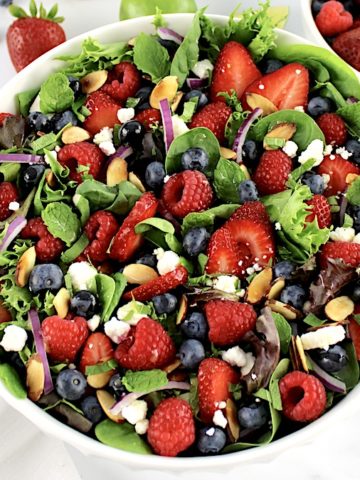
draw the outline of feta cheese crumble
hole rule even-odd
[[[0,343],[0,344],[4,349],[5,351],[10,352],[10,351],[17,352],[21,351],[25,346],[28,337],[27,333],[25,329],[16,325],[8,325],[4,330],[4,335]]]
[[[108,142],[112,142],[113,138],[113,129],[109,127],[104,127],[94,136],[93,141],[95,144],[100,145],[101,143]]]
[[[149,424],[149,420],[148,419],[144,419],[139,421],[135,424],[135,430],[138,435],[143,435],[147,433],[148,428]]]
[[[305,151],[303,151],[298,159],[299,164],[303,164],[307,162],[307,161],[311,159],[315,160],[315,162],[314,166],[317,166],[321,164],[324,158],[323,149],[324,151],[324,145],[322,141],[318,139],[314,139],[309,145]]]
[[[8,207],[10,211],[15,211],[19,210],[20,206],[20,204],[18,202],[14,201],[12,202],[10,202]]]
[[[215,429],[216,428],[212,427],[210,428],[207,430],[206,430],[205,434],[208,436],[212,437],[215,433]]]
[[[92,290],[95,285],[95,278],[98,272],[97,272],[96,268],[91,265],[87,262],[83,261],[84,262],[78,262],[71,264],[68,270],[73,288],[77,291],[82,290]]]
[[[121,410],[121,414],[130,424],[135,425],[139,422],[146,419],[147,412],[148,406],[147,408],[147,403],[143,400],[136,400]]]
[[[336,344],[342,341],[345,337],[345,330],[343,326],[339,325],[337,326],[331,326],[320,328],[316,331],[310,332],[304,334],[300,337],[304,350],[308,350],[318,348],[328,349],[330,345]]]
[[[334,231],[330,232],[330,239],[334,241],[341,242],[351,242],[354,240],[355,236],[355,230],[351,227],[337,227]]]
[[[116,151],[115,147],[112,141],[107,141],[105,142],[101,142],[99,145],[100,150],[107,156],[113,155]]]
[[[222,428],[226,428],[228,422],[223,413],[221,410],[216,410],[213,416],[213,423],[217,426],[221,427]]]
[[[157,255],[155,252],[161,250],[157,248],[154,252],[157,257],[158,262],[157,263],[157,269],[160,275],[164,275],[174,270],[180,263],[180,258],[175,252],[168,250],[170,251],[165,251],[161,248],[162,252],[158,252]]]
[[[251,370],[255,362],[255,358],[251,352],[246,352],[239,347],[240,346],[235,346],[221,353],[221,356],[224,361],[233,366],[241,368],[241,374],[244,376],[248,374]]]
[[[336,153],[342,157],[343,159],[348,160],[353,154],[351,152],[347,151],[345,147],[340,147],[336,149]]]
[[[298,149],[298,145],[294,142],[290,140],[289,139],[281,150],[291,158],[293,158],[296,156]]]
[[[213,287],[218,290],[229,293],[234,293],[236,292],[239,281],[239,280],[236,276],[230,275],[222,275],[213,280]]]
[[[275,230],[280,231],[282,228],[280,222],[276,222],[275,225]]]
[[[93,317],[88,320],[87,319],[88,328],[93,332],[97,329],[100,323],[100,316],[95,314]]]
[[[212,63],[207,59],[205,59],[197,62],[192,69],[192,72],[201,79],[205,79],[209,78],[211,72],[213,71],[214,67]]]
[[[121,124],[125,123],[133,119],[135,115],[135,109],[131,107],[129,108],[123,108],[119,109],[117,113],[117,117]]]
[[[119,344],[128,334],[130,330],[130,325],[126,322],[119,320],[116,317],[112,317],[111,320],[105,323],[104,328],[105,333],[114,343]]]
[[[327,156],[331,154],[333,149],[333,147],[330,143],[329,145],[326,145],[324,149],[324,156]]]

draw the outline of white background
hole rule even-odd
[[[272,461],[245,467],[241,472],[242,479],[251,480],[261,478],[284,480],[290,478],[294,480],[354,480],[360,478],[360,461],[358,445],[360,428],[360,414],[354,418],[350,418],[316,437],[310,444],[284,452]],[[45,436],[33,425],[10,408],[0,398],[0,480],[60,480],[99,479],[100,472],[79,473],[64,446],[61,442]],[[66,17],[64,25],[68,38],[96,27],[118,20],[119,0],[59,0],[60,14]],[[7,53],[5,38],[7,28],[12,21],[5,8],[0,7],[0,87],[15,74]],[[288,29],[306,37],[306,32],[302,24],[299,6],[300,0],[289,0],[291,7]],[[208,13],[228,14],[235,6],[238,0],[212,0],[204,1],[198,0],[200,6],[209,5]],[[273,5],[284,5],[287,0],[273,0]],[[244,6],[255,5],[255,1],[248,0],[242,2]],[[15,2],[26,8],[29,0]],[[43,0],[44,6],[49,7],[54,1]],[[122,476],[120,480],[129,480]],[[83,458],[83,469],[86,462]],[[201,480],[200,474],[196,479]]]

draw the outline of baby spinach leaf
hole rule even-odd
[[[20,93],[16,95],[16,98],[18,103],[20,114],[26,117],[29,113],[30,108],[34,100],[38,94],[39,90],[38,88],[34,88]]]
[[[104,322],[108,321],[116,308],[118,305],[127,284],[127,281],[124,275],[120,273],[116,273],[112,276],[115,282],[115,290],[110,302],[109,302],[107,310],[104,316]]]
[[[4,163],[0,165],[0,177],[1,181],[3,181],[12,182],[16,180],[21,167],[20,168],[20,164],[16,163]]]
[[[282,410],[282,404],[281,397],[279,389],[279,381],[287,372],[289,368],[290,364],[290,360],[287,358],[283,358],[279,363],[272,375],[270,379],[269,386],[269,392],[271,397],[271,401],[273,406],[276,410]]]
[[[64,73],[58,72],[49,76],[45,82],[41,86],[39,95],[40,97],[40,106],[41,112],[46,114],[51,113],[62,112],[70,107],[74,101],[74,92],[70,87],[68,78]]]
[[[147,219],[139,223],[135,226],[135,233],[140,234],[146,233],[148,231],[154,228],[161,231],[165,233],[174,233],[175,231],[174,226],[168,221],[164,219],[153,217],[148,219]]]
[[[107,314],[110,306],[112,302],[112,299],[115,293],[116,288],[114,279],[108,275],[104,274],[99,274],[95,276],[96,282],[96,286],[97,292],[100,302],[102,308],[101,315],[101,319],[104,321]]]
[[[351,390],[353,388],[358,384],[359,380],[359,366],[354,345],[351,341],[347,341],[342,345],[345,349],[347,357],[347,362],[345,366],[339,371],[332,375],[345,383],[347,391]]]
[[[28,396],[25,388],[15,368],[10,365],[6,363],[2,363],[0,366],[0,380],[9,392],[15,397],[19,399],[24,399]]]
[[[336,87],[330,82],[320,83],[321,82],[316,82],[316,86],[313,90],[319,90],[321,96],[328,98],[339,108],[344,106],[345,104],[346,106],[346,101],[342,95]]]
[[[282,354],[287,354],[289,348],[290,340],[291,342],[292,331],[291,327],[287,320],[279,313],[273,312],[272,315],[279,335],[280,341],[280,349]]]
[[[73,262],[85,249],[89,244],[89,240],[84,232],[75,243],[68,249],[62,253],[60,258],[62,262],[66,263],[64,264],[69,264]]]
[[[337,113],[342,117],[346,124],[350,133],[355,137],[358,138],[360,137],[360,102],[352,104],[347,104],[338,109]]]
[[[55,202],[47,205],[41,214],[42,218],[50,233],[57,238],[60,238],[67,246],[71,246],[74,241],[79,237],[81,227],[79,219],[69,206],[62,202]]]
[[[79,194],[75,194],[73,197],[73,202],[77,209],[80,213],[80,222],[82,226],[84,226],[88,220],[90,216],[90,206],[89,202],[86,198]]]
[[[111,370],[112,370],[118,366],[118,364],[115,359],[113,359],[94,365],[92,365],[86,366],[86,372],[85,370],[86,375],[95,375],[101,373],[107,372]]]
[[[356,206],[360,206],[360,177],[357,177],[350,185],[346,193],[346,197],[349,203]]]
[[[170,66],[170,58],[167,50],[157,41],[156,37],[141,32],[136,38],[134,50],[134,62],[138,69],[144,73],[150,75],[153,82],[157,83],[169,74]]]
[[[242,181],[246,180],[245,174],[241,168],[236,162],[222,158],[221,157],[214,172],[214,180],[213,185],[218,198],[228,203],[235,203],[239,201],[239,196],[238,187]]]
[[[149,392],[157,389],[166,385],[167,385],[168,381],[166,373],[162,370],[156,369],[151,370],[143,371],[135,371],[127,370],[126,374],[122,378],[122,382],[123,384],[129,392],[135,392],[139,393],[144,392]]]
[[[311,313],[310,313],[304,318],[303,322],[308,325],[312,327],[316,327],[320,326],[325,323],[325,320],[322,320],[318,318],[315,314]]]
[[[170,248],[172,250],[177,253],[180,253],[182,249],[182,245],[176,237],[174,233],[175,233],[175,229],[172,224],[168,221],[164,219],[153,217],[141,222],[136,225],[135,230],[136,233],[141,234],[148,240],[157,246],[166,249]]]
[[[143,454],[151,454],[150,448],[147,444],[135,431],[133,426],[126,422],[121,424],[115,423],[108,419],[106,419],[98,424],[95,428],[95,434],[97,439],[102,443],[112,447],[134,453]]]
[[[142,194],[138,188],[129,181],[123,181],[116,186],[117,194],[112,204],[105,209],[119,215],[125,215],[130,211]]]
[[[202,212],[196,212],[188,214],[184,219],[182,227],[183,235],[189,230],[196,227],[212,227],[216,219],[218,218],[226,220],[239,208],[240,204],[224,204]]]

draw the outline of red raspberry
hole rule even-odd
[[[5,119],[5,118],[14,116],[13,114],[7,113],[0,113],[0,127],[2,126]]]
[[[151,131],[151,125],[153,125],[157,123],[160,124],[162,120],[161,118],[161,114],[159,110],[153,108],[149,108],[141,111],[136,115],[134,119],[138,121],[144,125],[145,126],[147,131]]]
[[[19,198],[19,194],[17,189],[13,183],[7,182],[2,182],[0,185],[0,221],[6,220],[13,212],[9,208],[9,204],[12,202],[16,202]]]
[[[320,257],[320,264],[321,268],[326,268],[327,264],[327,259],[331,258],[336,259],[341,259],[344,263],[356,268],[360,267],[360,244],[349,242],[329,242],[324,245],[321,252]]]
[[[59,239],[53,236],[48,230],[42,219],[40,217],[36,217],[29,220],[26,226],[21,232],[21,237],[25,239],[39,239],[35,246],[37,260],[44,263],[48,263],[56,260],[60,255],[64,249],[64,243]]]
[[[80,369],[84,374],[86,371],[86,366],[96,365],[107,361],[113,358],[114,354],[113,348],[110,340],[105,334],[100,332],[97,332],[90,335],[87,339],[85,344],[81,356],[80,365]]]
[[[86,100],[85,106],[91,113],[85,120],[84,127],[92,136],[99,132],[102,128],[106,127],[113,128],[115,124],[119,124],[117,113],[120,108],[120,104],[116,102],[108,95],[101,91],[95,91],[88,96]]]
[[[331,37],[339,34],[348,30],[352,27],[353,23],[353,18],[350,12],[345,9],[343,4],[339,1],[330,0],[326,2],[322,7],[315,20],[317,26],[322,35],[326,37]]]
[[[130,97],[134,97],[141,84],[141,76],[136,66],[128,62],[122,62],[117,65],[114,68],[109,74],[107,82],[101,89],[103,91],[116,101],[121,102],[125,102]]]
[[[325,411],[326,405],[326,392],[324,386],[315,376],[299,371],[292,371],[284,376],[279,382],[279,386],[283,410],[283,414],[292,421],[303,422],[309,422],[318,418]]]
[[[212,343],[219,346],[226,346],[238,343],[248,331],[254,329],[257,317],[256,313],[252,306],[248,304],[224,300],[212,300],[207,302],[204,309],[209,327],[209,338]]]
[[[331,209],[329,204],[326,198],[322,195],[317,194],[311,199],[306,202],[309,206],[312,206],[311,213],[306,217],[305,222],[310,223],[314,221],[316,217],[317,219],[319,228],[324,228],[329,227],[332,223],[331,213]]]
[[[327,145],[328,144],[339,146],[341,146],[345,144],[347,137],[347,129],[345,123],[341,117],[335,113],[325,113],[320,116],[317,120],[318,125],[324,134]]]
[[[213,193],[209,182],[204,174],[195,170],[186,170],[180,173],[172,175],[168,181],[164,186],[162,192],[162,199],[170,212],[176,217],[182,218],[192,212],[198,212],[209,208],[213,199]]]
[[[292,161],[285,153],[280,150],[276,150],[272,151],[265,151],[261,157],[253,179],[255,182],[259,192],[262,195],[271,195],[285,190],[287,181],[292,169]]]
[[[176,349],[172,339],[164,329],[160,323],[144,316],[131,331],[127,338],[119,344],[115,352],[115,358],[122,367],[134,370],[148,370],[161,368],[169,364],[174,360],[176,353]]]
[[[190,128],[204,127],[210,129],[218,139],[220,143],[224,142],[225,136],[225,128],[228,121],[232,113],[232,109],[224,103],[219,101],[217,102],[208,104],[195,114],[190,124]]]
[[[162,401],[157,407],[150,419],[149,426],[147,433],[147,437],[148,441],[155,453],[163,456],[174,457],[191,446],[195,440],[195,424],[191,408],[187,401],[178,398],[169,398]]]
[[[119,226],[117,220],[111,212],[103,211],[97,211],[96,213],[92,214],[84,228],[84,232],[91,243],[87,246],[82,255],[89,257],[92,262],[99,263],[104,262],[108,257],[107,251],[112,239],[118,230]]]
[[[96,180],[100,173],[101,167],[105,157],[101,150],[94,144],[85,142],[76,143],[63,146],[58,154],[58,161],[64,166],[68,167],[70,170],[69,178],[79,183],[82,183],[84,174],[92,175]],[[88,167],[87,172],[79,172],[76,170],[80,167]]]
[[[61,318],[56,315],[46,318],[42,323],[42,333],[46,347],[47,353],[52,360],[58,362],[66,362],[70,363],[74,361],[77,354],[87,338],[89,332],[87,323],[85,319],[81,317],[76,317],[71,320]]]

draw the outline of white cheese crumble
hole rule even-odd
[[[340,147],[336,149],[336,153],[342,157],[343,159],[348,160],[353,154],[351,152],[347,151],[345,147]]]
[[[25,346],[28,336],[26,330],[16,325],[8,325],[4,330],[4,335],[0,343],[4,350],[8,352],[12,351],[17,352],[21,351]]]
[[[293,109],[296,111],[302,112],[304,113],[305,111],[303,106],[297,106]]]
[[[276,222],[275,225],[275,230],[280,231],[282,228],[280,222]]]
[[[318,329],[318,330],[304,334],[300,337],[304,350],[308,350],[318,348],[328,349],[330,345],[336,344],[342,341],[345,337],[345,330],[343,326],[337,325],[339,326],[330,326]]]
[[[144,312],[146,308],[144,304],[136,301],[132,301],[120,307],[117,311],[117,318],[126,322],[132,326],[136,326],[139,321],[143,318],[147,316]]]
[[[324,188],[326,189],[330,180],[330,178],[331,178],[329,174],[322,174],[322,177],[324,181]]]
[[[293,158],[296,156],[298,149],[298,145],[294,142],[290,140],[289,139],[281,150],[291,158]]]
[[[330,232],[330,239],[334,241],[341,242],[351,242],[354,240],[355,236],[355,231],[353,228],[349,227],[337,227],[334,231]]]
[[[145,419],[147,414],[147,408],[148,410],[147,403],[143,400],[136,400],[121,410],[121,414],[130,424],[135,425],[139,422]]]
[[[158,262],[157,263],[157,269],[160,275],[164,275],[176,269],[176,268],[180,263],[180,258],[175,252],[168,250],[170,251],[164,251],[164,253],[160,255],[157,255]]]
[[[138,435],[142,435],[146,434],[149,426],[149,421],[148,419],[144,419],[139,421],[135,424],[135,430]]]
[[[205,59],[197,62],[192,69],[192,72],[201,79],[205,79],[209,78],[211,72],[213,71],[214,67],[212,63],[207,59]]]
[[[19,210],[20,206],[21,205],[17,202],[15,201],[11,201],[13,202],[10,202],[8,207],[10,211],[15,211]]]
[[[224,361],[233,366],[241,368],[241,374],[244,376],[248,374],[251,370],[255,362],[255,358],[251,352],[246,352],[239,347],[240,346],[235,346],[221,353],[221,356]]]
[[[228,422],[223,413],[221,410],[216,410],[213,416],[213,423],[217,426],[221,427],[222,428],[226,428]]]
[[[93,141],[95,144],[99,145],[102,143],[111,141],[112,143],[113,137],[113,129],[109,127],[104,127],[94,136]]]
[[[244,376],[250,373],[255,363],[255,358],[252,352],[246,352],[246,364],[242,367],[241,368],[241,375]]]
[[[176,138],[181,135],[189,131],[189,129],[184,121],[177,115],[173,115],[172,117],[172,121],[173,127],[174,138]]]
[[[114,343],[119,344],[128,334],[131,328],[128,323],[117,319],[116,317],[112,317],[109,321],[105,323],[104,328],[105,333]]]
[[[112,141],[107,141],[105,142],[101,142],[99,145],[100,150],[107,156],[113,155],[116,151],[115,147]]]
[[[95,315],[88,320],[87,319],[88,328],[93,332],[98,328],[101,319],[99,315],[95,314]]]
[[[222,275],[213,280],[213,287],[218,290],[229,293],[234,293],[236,292],[239,281],[239,280],[236,276],[230,275]]]
[[[205,434],[208,436],[212,437],[215,433],[215,429],[216,428],[212,427],[210,428],[207,430],[206,430]]]
[[[76,262],[70,265],[68,270],[73,288],[77,291],[82,290],[91,290],[95,285],[95,278],[98,272],[97,272],[96,268],[91,265],[87,262],[83,261],[84,262]]]
[[[163,183],[164,181],[164,184],[168,182],[170,178],[169,174],[168,176],[167,174],[164,178]]]
[[[303,164],[307,162],[307,161],[311,159],[315,160],[315,162],[314,166],[317,166],[321,164],[324,158],[323,152],[324,148],[324,145],[322,141],[318,139],[315,139],[310,143],[305,151],[303,151],[298,159],[299,164]]]
[[[333,150],[333,145],[329,144],[330,145],[326,145],[324,149],[324,156],[327,156],[331,154]]]
[[[129,108],[122,108],[118,110],[117,115],[118,120],[123,124],[124,123],[133,119],[135,115],[135,109],[131,107]]]
[[[253,267],[249,267],[246,269],[246,273],[249,275],[251,275],[255,273],[255,268]]]

